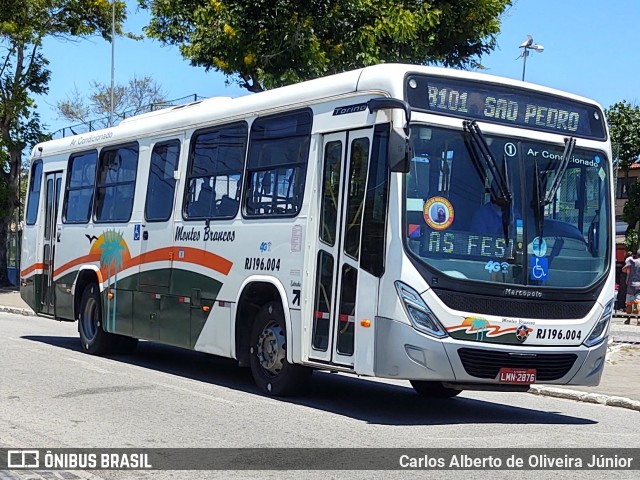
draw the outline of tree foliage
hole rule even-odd
[[[624,100],[613,105],[605,111],[610,132],[611,140],[614,153],[619,163],[619,167],[626,173],[632,164],[640,157],[640,107]]]
[[[626,232],[624,241],[625,245],[625,249],[629,252],[638,252],[639,239],[637,230],[631,229]]]
[[[628,192],[628,198],[623,208],[623,219],[628,225],[628,230],[635,229],[637,224],[640,220],[640,183],[636,182],[630,185]]]
[[[137,0],[142,7],[150,10],[152,17],[145,33],[168,44],[179,45],[182,55],[194,65],[217,70],[237,80],[240,85],[251,91],[258,91],[317,77],[383,62],[403,62],[415,64],[441,64],[446,66],[479,67],[479,57],[494,48],[501,23],[499,18],[512,0],[348,0]]]
[[[87,125],[91,124],[92,129],[108,127],[111,98],[111,86],[94,80],[90,86],[89,96],[83,96],[75,86],[65,99],[57,102],[55,108],[59,116],[71,122],[77,122]],[[134,76],[124,85],[118,84],[114,85],[114,115],[116,119],[120,119],[148,111],[150,105],[166,102],[166,94],[158,83],[150,76]]]
[[[45,37],[55,37],[61,40],[100,35],[105,39],[110,40],[112,19],[112,4],[107,0],[2,0],[0,11],[0,161],[3,165],[0,169],[0,285],[7,283],[6,260],[6,237],[16,208],[19,204],[19,181],[23,151],[45,138],[39,116],[35,111],[34,94],[47,94],[50,75],[47,60],[42,51],[42,42]],[[116,31],[121,34],[121,26],[126,14],[125,1],[116,1]]]

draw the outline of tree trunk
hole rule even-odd
[[[12,218],[10,216],[3,219],[0,223],[0,286],[8,286],[12,284],[9,281],[7,267],[7,245],[9,226],[11,223]]]

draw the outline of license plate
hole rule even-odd
[[[506,368],[502,368],[499,372],[498,378],[501,383],[520,384],[531,384],[536,382],[536,369],[524,369]]]

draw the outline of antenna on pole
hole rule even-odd
[[[527,35],[527,40],[518,47],[523,49],[523,50],[520,56],[524,57],[523,58],[523,62],[522,81],[526,80],[525,79],[526,65],[526,61],[529,54],[529,50],[534,50],[540,53],[544,50],[544,46],[534,43],[532,35]]]

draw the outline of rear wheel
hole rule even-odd
[[[313,371],[309,368],[289,363],[286,358],[287,347],[285,322],[282,307],[279,302],[269,302],[261,308],[255,318],[251,329],[250,346],[250,366],[254,380],[259,388],[266,394],[277,396],[287,396],[296,392],[305,384]]]
[[[82,294],[78,317],[78,329],[83,351],[93,355],[103,355],[112,353],[117,340],[116,336],[107,332],[103,329],[102,318],[102,310],[100,294],[97,284],[93,283],[86,286]]]
[[[412,380],[410,382],[415,391],[422,396],[428,398],[451,398],[456,396],[463,390],[459,390],[445,387],[439,382],[422,381]]]

